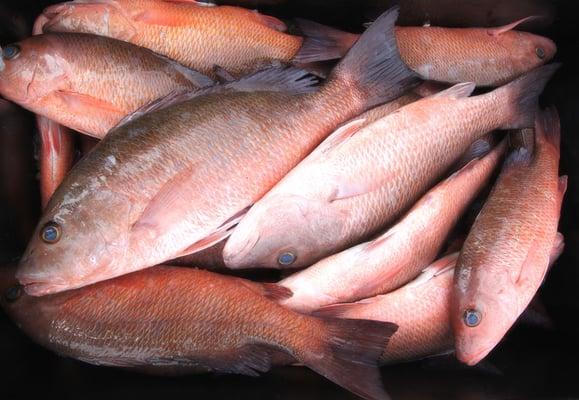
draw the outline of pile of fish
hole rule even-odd
[[[304,20],[293,21],[299,35],[289,33],[285,22],[249,9],[209,5],[189,0],[77,0],[48,7],[37,20],[32,37],[2,47],[0,95],[37,114],[41,142],[39,171],[44,212],[17,267],[1,269],[2,305],[18,326],[39,343],[60,354],[90,363],[163,373],[220,372],[257,375],[276,365],[302,364],[365,399],[386,399],[377,366],[451,352],[470,366],[479,362],[497,345],[532,300],[548,270],[563,250],[563,237],[556,232],[567,178],[558,176],[560,129],[556,110],[539,108],[538,97],[559,65],[550,63],[557,49],[551,40],[515,29],[529,18],[498,28],[396,27],[397,7],[386,11],[359,36]],[[260,283],[220,272],[256,268],[284,269],[284,279],[277,283]],[[74,164],[78,143],[84,156]],[[325,70],[329,60],[339,60],[331,71]],[[97,144],[73,131],[102,140]]]

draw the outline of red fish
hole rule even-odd
[[[195,269],[160,266],[83,288],[43,297],[29,297],[16,282],[11,268],[0,270],[1,305],[10,316],[33,340],[60,354],[94,364],[139,369],[155,373],[184,373],[207,372],[235,373],[256,376],[268,370],[273,362],[282,358],[292,358],[356,394],[369,400],[388,399],[381,386],[377,362],[383,352],[388,353],[387,342],[396,329],[395,324],[373,321],[319,318],[298,314],[271,301],[291,296],[291,292],[274,284],[261,284]]]
[[[470,365],[476,364],[492,350],[515,322],[535,295],[547,272],[549,264],[555,260],[562,248],[562,240],[556,237],[561,206],[567,183],[566,177],[559,178],[560,130],[557,111],[549,110],[538,114],[535,126],[534,151],[522,146],[511,153],[506,160],[502,171],[487,201],[475,222],[464,244],[457,265],[453,295],[452,320],[458,359]]]

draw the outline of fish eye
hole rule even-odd
[[[467,309],[464,313],[463,319],[465,324],[469,327],[475,327],[479,325],[481,321],[482,317],[481,313],[477,310],[471,309]]]
[[[545,52],[543,48],[542,47],[538,47],[535,50],[536,54],[540,60],[545,58]]]
[[[10,287],[4,292],[4,297],[7,302],[12,303],[19,299],[21,297],[22,293],[22,286],[18,285]]]
[[[14,59],[19,55],[21,50],[19,45],[13,44],[9,45],[2,49],[2,55],[5,60],[12,60]]]
[[[278,264],[283,265],[281,266],[286,266],[290,265],[294,263],[296,259],[296,257],[294,253],[290,251],[286,251],[286,252],[281,253],[278,258]]]
[[[61,233],[61,227],[57,223],[50,221],[45,224],[41,230],[40,235],[41,239],[46,243],[51,244],[56,243],[60,239]]]

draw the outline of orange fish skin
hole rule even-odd
[[[190,2],[180,2],[149,0],[101,0],[92,2],[69,2],[48,7],[43,14],[43,20],[38,23],[42,25],[44,31],[61,32],[80,32],[97,34],[133,43],[153,50],[185,65],[208,75],[212,74],[216,65],[237,76],[255,71],[258,67],[268,65],[275,60],[290,62],[302,46],[303,38],[284,33],[285,25],[282,21],[244,8],[227,6],[208,7]]]
[[[229,227],[237,222],[246,209],[261,197],[339,124],[378,104],[395,99],[417,82],[416,75],[403,64],[397,53],[392,31],[397,11],[391,9],[374,23],[334,70],[331,77],[317,92],[296,94],[289,92],[234,92],[210,93],[148,113],[114,130],[74,167],[52,197],[21,261],[17,275],[29,294],[42,295],[82,286],[148,267],[206,248],[229,236]],[[45,239],[46,232],[56,241]]]
[[[547,65],[539,68],[498,89],[480,96],[468,97],[474,84],[460,84],[446,91],[410,104],[369,125],[345,135],[339,130],[333,133],[312,154],[289,173],[249,210],[229,238],[222,253],[228,268],[293,268],[306,267],[326,257],[366,240],[394,221],[423,195],[469,147],[473,142],[494,129],[532,125],[529,108],[533,108],[540,92],[558,65]],[[289,254],[292,262],[281,263],[280,258]]]
[[[187,373],[210,372],[235,373],[255,376],[270,369],[272,361],[283,359],[278,353],[288,355],[344,387],[368,399],[387,399],[380,385],[377,361],[396,327],[392,324],[373,321],[330,319],[302,315],[280,306],[273,301],[292,295],[289,291],[273,284],[261,284],[237,278],[228,277],[201,270],[166,266],[156,267],[79,289],[42,297],[29,297],[15,281],[13,268],[4,268],[0,271],[1,305],[22,330],[38,343],[59,354],[93,364],[139,369],[154,373]],[[352,375],[343,374],[342,368]]]
[[[543,280],[552,259],[553,248],[557,249],[556,235],[562,201],[566,186],[566,178],[558,177],[560,131],[558,117],[554,110],[538,113],[535,129],[534,153],[523,147],[516,150],[507,158],[500,176],[466,240],[457,264],[453,294],[452,322],[456,342],[457,358],[470,365],[476,364],[492,350],[507,332],[532,299]]]
[[[0,92],[3,96],[36,113],[82,133],[101,138],[126,115],[140,107],[176,90],[194,90],[213,83],[209,78],[145,49],[123,42],[97,36],[77,33],[58,33],[33,36],[15,44],[19,50],[18,55],[10,60],[4,59],[5,68],[0,69]]]
[[[472,160],[469,164],[430,190],[398,223],[374,240],[366,242],[324,259],[310,267],[281,281],[280,285],[287,287],[294,293],[292,297],[284,300],[282,304],[300,312],[308,312],[329,304],[350,302],[390,292],[413,279],[428,265],[435,259],[450,232],[466,209],[479,192],[488,182],[504,151],[504,142],[484,158]]]
[[[381,364],[391,364],[415,360],[453,351],[454,347],[450,318],[450,302],[453,283],[453,273],[458,253],[454,253],[438,260],[425,269],[416,279],[392,292],[363,300],[356,303],[349,303],[326,306],[317,311],[314,315],[383,321],[387,320],[395,322],[399,327],[397,332],[391,339],[388,346],[388,351],[381,356]]]
[[[480,86],[498,86],[506,83],[529,71],[550,61],[556,53],[556,45],[550,39],[529,33],[512,30],[495,34],[490,34],[499,28],[450,28],[428,27],[398,27],[396,33],[402,58],[408,65],[425,79],[450,83],[473,82]]]
[[[74,159],[74,140],[73,133],[65,127],[54,122],[42,116],[37,116],[37,122],[38,128],[41,138],[41,145],[39,157],[41,204],[43,209],[58,186],[62,181],[72,166]]]

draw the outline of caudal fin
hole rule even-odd
[[[364,33],[330,75],[328,84],[346,84],[357,89],[362,97],[367,100],[367,108],[393,100],[420,82],[419,76],[408,67],[401,59],[397,45],[394,29],[394,25],[398,15],[398,7],[393,7],[380,16]]]
[[[397,324],[366,320],[324,318],[327,327],[321,334],[322,355],[316,352],[306,354],[301,361],[310,368],[360,397],[370,400],[384,400],[389,398],[383,388],[378,367],[378,362],[388,343],[390,338],[397,331]]]
[[[335,59],[343,57],[358,39],[359,35],[338,30],[312,21],[301,19],[295,19],[296,22],[304,37],[303,43],[299,51],[293,59],[293,63],[304,64]]]
[[[538,99],[548,81],[560,66],[558,63],[552,63],[535,69],[529,72],[508,84],[496,89],[494,93],[499,96],[505,96],[509,108],[508,117],[501,128],[504,129],[517,129],[534,127],[535,115],[538,109]]]

